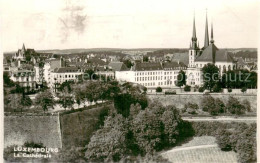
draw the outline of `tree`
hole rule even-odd
[[[36,96],[35,101],[35,103],[40,106],[41,106],[44,112],[47,110],[48,110],[49,107],[52,107],[52,109],[55,103],[53,99],[52,93],[48,90],[43,91],[45,92],[41,92]]]
[[[110,116],[105,120],[104,125],[101,129],[97,130],[93,136],[92,136],[90,141],[88,145],[87,146],[87,150],[85,154],[85,156],[89,161],[100,162],[118,161],[123,157],[126,152],[125,139],[127,132],[127,121],[122,115],[118,114],[113,117]]]
[[[214,64],[210,64],[210,63],[206,65],[202,68],[203,75],[204,87],[205,88],[206,88],[210,90],[211,92],[211,90],[215,84],[217,84],[219,81],[219,71],[218,66],[217,68]]]
[[[126,60],[123,61],[123,63],[128,67],[126,68],[131,68],[133,66],[132,62],[128,59]]]
[[[215,108],[216,112],[217,113],[225,113],[225,105],[223,101],[219,98],[216,98],[215,100],[215,104],[216,110]]]
[[[7,72],[4,72],[3,75],[4,86],[8,87],[12,87],[16,84],[10,79],[10,77]]]
[[[32,100],[28,97],[30,96],[24,95],[26,96],[22,96],[21,104],[26,107],[30,107],[32,104]]]
[[[145,153],[152,153],[157,149],[155,148],[160,149],[160,146],[162,142],[162,140],[161,136],[163,132],[163,128],[161,120],[149,109],[147,108],[144,110],[140,111],[138,115],[136,115],[132,122],[131,127],[131,128],[139,146],[141,150]]]
[[[161,87],[157,87],[156,90],[156,92],[162,92],[162,88]]]
[[[144,55],[146,56],[143,56],[143,62],[148,62],[149,60],[148,56]]]
[[[184,85],[186,85],[186,76],[184,71],[182,70],[180,70],[178,76],[177,77],[176,86],[180,87]]]
[[[213,92],[221,92],[221,90],[222,90],[220,85],[219,84],[215,84],[213,87]]]

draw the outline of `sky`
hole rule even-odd
[[[214,38],[216,46],[220,48],[255,48],[258,46],[259,12],[259,0],[189,0],[129,0],[7,0],[0,0],[0,44],[4,52],[9,51],[16,51],[24,43],[27,48],[33,48],[37,50],[52,49],[96,48],[189,48],[192,32],[193,16],[195,11],[197,35],[200,46],[204,45],[205,17],[207,7],[209,26],[210,31],[210,23],[213,23],[214,31]]]

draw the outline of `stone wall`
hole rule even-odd
[[[22,145],[26,142],[43,143],[44,146],[54,148],[60,148],[62,147],[61,136],[60,124],[58,115],[54,116],[29,116],[23,115],[25,116],[5,116],[4,119],[4,147],[7,147],[13,145]]]

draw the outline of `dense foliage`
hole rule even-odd
[[[185,85],[184,90],[186,92],[190,92],[191,90],[191,86],[187,85]]]
[[[126,118],[121,115],[115,110],[111,112],[105,121],[104,126],[95,133],[92,137],[90,143],[86,146],[87,149],[85,154],[86,158],[90,161],[117,161],[128,158],[126,156],[136,156],[140,155],[143,156],[153,154],[155,154],[155,152],[174,145],[182,138],[192,134],[184,130],[183,126],[187,125],[181,119],[178,110],[173,106],[164,107],[160,103],[156,102],[151,104],[143,111],[139,104],[131,105],[130,110],[129,116],[130,117]]]
[[[226,105],[225,104],[220,98],[218,98],[214,99],[212,96],[208,95],[205,95],[201,102],[201,107],[203,111],[208,112],[212,115],[217,115],[221,113],[229,113],[239,115],[244,114],[247,110],[247,112],[251,111],[251,107],[249,102],[248,100],[244,100],[243,102],[238,101],[238,99],[231,96],[230,96]]]
[[[209,89],[211,91],[214,86],[218,83],[219,79],[219,71],[218,66],[217,68],[214,64],[210,64],[210,63],[206,65],[202,68],[203,75],[204,87],[204,88]]]
[[[180,87],[184,85],[186,85],[186,76],[184,71],[182,70],[181,69],[177,77],[177,79],[175,85],[176,83],[176,86]]]

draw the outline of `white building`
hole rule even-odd
[[[176,86],[175,82],[177,81],[177,75],[179,74],[180,70],[186,71],[187,67],[186,65],[181,62],[168,62],[164,63],[136,63],[134,67],[133,66],[130,70],[122,71],[115,71],[115,76],[118,81],[123,81],[135,83],[142,85],[150,89],[154,89],[158,87],[161,87],[166,89],[175,88]]]
[[[55,71],[50,72],[50,76],[49,83],[50,88],[54,89],[55,88],[55,84],[62,84],[64,82],[68,81],[72,81],[76,82],[77,81],[79,76],[83,74],[83,71],[81,69],[74,67],[60,67],[62,68],[57,68],[53,70]]]

